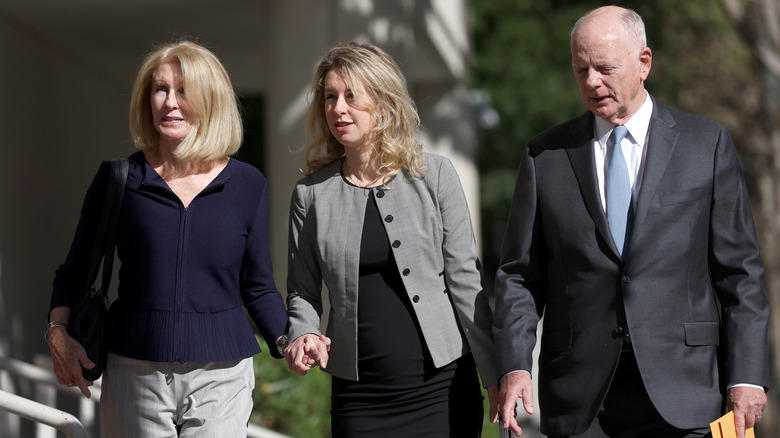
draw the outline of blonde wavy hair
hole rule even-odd
[[[393,58],[377,47],[369,44],[346,43],[338,45],[328,50],[316,69],[311,86],[312,99],[307,113],[305,129],[306,141],[304,148],[306,168],[302,172],[308,176],[342,156],[345,148],[339,143],[330,131],[325,114],[324,79],[331,70],[336,71],[353,92],[360,89],[356,84],[362,85],[367,97],[355,93],[356,104],[371,111],[373,127],[369,134],[377,151],[380,169],[384,171],[388,180],[402,170],[412,177],[419,178],[425,174],[421,145],[418,140],[420,121],[416,107],[408,92],[405,78]]]
[[[210,50],[190,41],[181,41],[163,46],[148,55],[139,70],[133,87],[130,105],[130,130],[137,148],[141,150],[152,150],[159,146],[160,136],[156,129],[152,114],[151,99],[154,72],[163,64],[171,62],[178,64],[182,71],[186,100],[189,107],[188,115],[190,130],[174,152],[176,158],[191,163],[197,167],[205,166],[237,152],[243,140],[243,128],[237,99],[227,72],[218,59]]]

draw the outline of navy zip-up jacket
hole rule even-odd
[[[285,331],[287,316],[282,298],[273,280],[269,246],[269,202],[266,179],[254,167],[231,158],[227,166],[186,208],[147,161],[141,151],[129,156],[129,172],[118,224],[116,247],[120,263],[118,297],[109,310],[111,330],[109,348],[112,352],[135,359],[163,362],[179,361],[212,362],[246,358],[260,352],[253,330],[243,311],[245,307],[269,346],[272,355],[279,357],[273,342]],[[74,239],[66,260],[56,272],[50,307],[74,306],[81,297],[86,280],[88,260],[110,173],[108,161],[102,163],[87,193]]]

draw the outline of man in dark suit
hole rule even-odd
[[[768,383],[767,331],[769,314],[764,275],[746,188],[732,140],[723,126],[703,117],[663,107],[643,89],[653,61],[641,18],[633,11],[617,7],[604,7],[587,14],[574,25],[571,42],[573,67],[587,113],[548,130],[529,142],[522,161],[496,279],[496,307],[494,325],[501,389],[501,411],[506,427],[521,435],[513,413],[518,397],[527,413],[533,414],[532,358],[538,320],[544,315],[538,380],[542,432],[550,436],[625,437],[705,437],[709,424],[726,409],[735,411],[739,437],[760,419]]]

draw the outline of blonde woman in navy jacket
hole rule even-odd
[[[306,176],[297,183],[291,201],[288,286],[289,344],[284,352],[289,368],[303,375],[315,362],[333,376],[332,407],[332,434],[339,437],[386,436],[479,437],[482,427],[482,400],[476,368],[490,397],[491,420],[495,420],[497,393],[491,329],[492,313],[481,280],[468,208],[457,173],[448,159],[423,152],[415,137],[420,122],[402,75],[393,59],[373,45],[345,44],[330,49],[318,67],[313,82],[313,100],[307,118]],[[318,331],[325,306],[323,282],[330,302],[326,337]]]
[[[252,317],[274,356],[281,357],[274,344],[283,335],[287,319],[283,300],[273,281],[268,240],[268,192],[265,178],[256,168],[231,158],[242,142],[242,127],[236,99],[227,73],[213,53],[194,43],[185,41],[164,46],[149,55],[138,72],[130,107],[132,134],[139,151],[130,156],[127,182],[117,225],[116,249],[120,262],[118,297],[109,308],[110,337],[107,365],[103,375],[100,408],[101,437],[171,437],[176,436],[245,437],[252,406],[255,379],[251,357],[261,351],[244,310]],[[84,350],[65,330],[72,307],[78,302],[86,282],[89,258],[110,172],[104,161],[87,193],[70,253],[56,273],[50,307],[47,337],[59,383],[78,387],[87,398],[91,395],[80,367],[93,367]]]

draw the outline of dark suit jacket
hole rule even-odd
[[[705,427],[720,414],[726,385],[736,382],[768,386],[767,330],[769,314],[762,261],[759,252],[746,188],[730,135],[721,125],[703,117],[666,108],[654,101],[642,184],[635,208],[635,219],[626,260],[622,260],[611,237],[599,195],[593,148],[594,116],[589,112],[540,134],[529,143],[522,161],[496,279],[496,307],[494,327],[500,376],[513,370],[531,370],[537,323],[544,313],[538,385],[543,433],[555,436],[582,433],[596,416],[616,368],[622,343],[617,327],[627,323],[644,384],[656,408],[669,423],[678,428]]]

